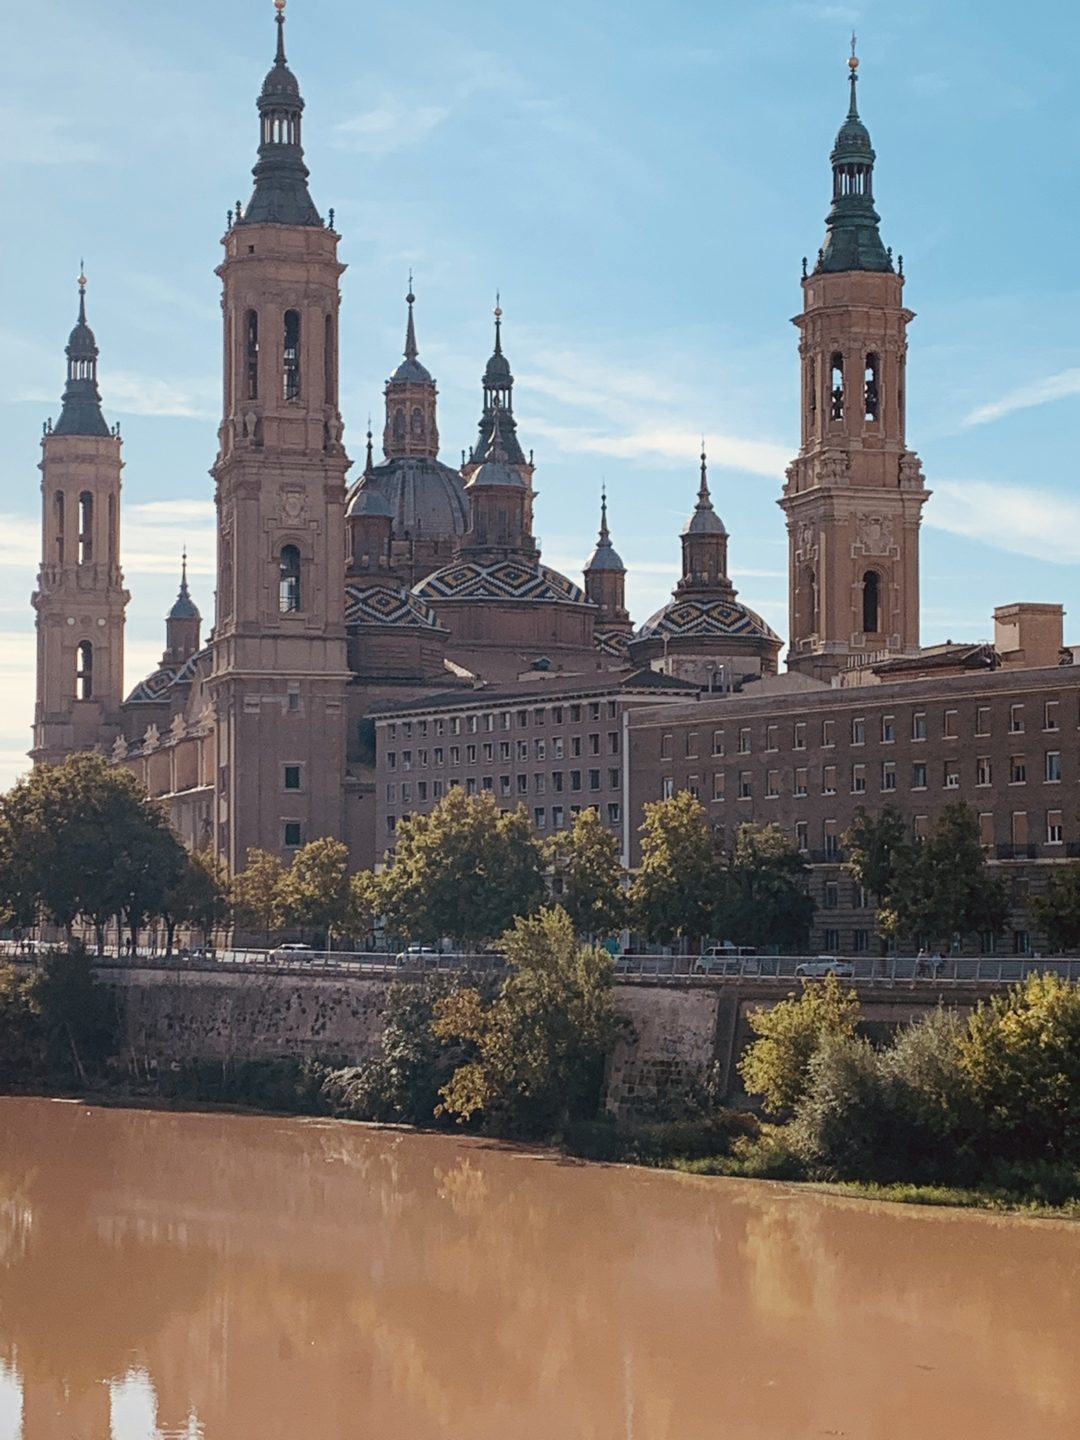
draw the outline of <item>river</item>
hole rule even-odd
[[[93,1109],[64,1101],[0,1099],[0,1440],[548,1440],[789,1440],[825,1436],[881,1440],[1074,1440],[1080,1432],[1080,1227],[959,1212],[872,1205],[775,1186],[570,1163],[480,1144],[320,1121]]]

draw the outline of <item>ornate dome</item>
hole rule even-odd
[[[414,594],[400,586],[382,581],[375,581],[366,585],[351,583],[346,586],[345,622],[347,627],[372,626],[393,626],[433,630],[441,628],[433,611]]]
[[[433,540],[462,537],[468,529],[469,509],[462,479],[459,473],[435,459],[424,457],[400,456],[374,467],[360,482],[350,500],[350,513],[360,494],[365,494],[364,504],[369,507],[379,496],[387,506],[394,520],[393,537]]]
[[[780,638],[760,616],[733,597],[694,597],[673,600],[652,615],[642,626],[634,638],[641,640],[657,637],[682,638],[712,638],[759,637],[781,644]]]
[[[367,516],[394,517],[394,509],[387,497],[381,490],[367,483],[366,474],[360,481],[349,502],[346,512],[346,517]]]
[[[211,650],[207,647],[199,651],[177,666],[162,666],[137,685],[127,697],[125,704],[156,704],[168,702],[169,693],[174,687],[191,683],[202,661],[209,660]]]
[[[542,564],[514,558],[489,564],[471,560],[457,561],[438,570],[414,587],[413,595],[436,604],[440,601],[518,601],[522,600],[552,603],[588,604],[583,591],[566,577]]]

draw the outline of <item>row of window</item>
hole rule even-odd
[[[482,713],[472,712],[462,715],[386,723],[385,739],[389,741],[436,736],[487,733],[545,725],[577,724],[585,719],[597,721],[604,717],[615,719],[618,712],[618,702],[614,700],[550,705]]]
[[[94,498],[91,492],[83,491],[78,495],[75,558],[79,566],[88,564],[94,559]],[[54,513],[55,553],[56,564],[64,565],[66,557],[66,498],[64,490],[56,490],[53,500]],[[108,534],[110,563],[115,563],[115,496],[109,495],[108,500]]]
[[[1062,782],[1062,752],[1046,751],[1043,756],[1042,783],[1055,784]],[[884,761],[877,767],[876,776],[880,793],[896,792],[898,788],[898,768],[896,762]],[[940,777],[944,789],[959,789],[961,785],[961,760],[952,758],[941,762]],[[1008,785],[1027,784],[1029,764],[1027,755],[1010,756],[1008,764]],[[991,788],[994,783],[994,767],[991,757],[983,756],[975,760],[975,788]],[[852,795],[868,794],[868,764],[855,763],[850,766],[849,788]],[[926,790],[930,787],[931,767],[927,762],[912,762],[910,770],[909,790]],[[769,769],[764,774],[764,798],[779,798],[783,792],[784,772],[778,769]],[[821,771],[820,794],[831,795],[839,793],[839,765],[824,765]],[[810,795],[810,768],[797,767],[793,773],[791,794],[798,799]],[[741,800],[753,799],[754,793],[754,771],[738,771],[736,797]],[[726,772],[718,771],[712,775],[711,800],[723,801],[727,795]],[[690,775],[685,788],[696,798],[701,799],[701,777]],[[662,779],[660,792],[664,798],[671,798],[675,792],[675,779],[669,776]]]
[[[470,777],[464,781],[465,793],[472,795],[481,792],[497,793],[502,798],[546,793],[549,789],[555,793],[583,791],[597,792],[604,788],[604,772],[599,768],[586,771],[578,770],[533,773],[531,786],[529,774],[519,773],[514,777],[508,774],[498,776],[497,784],[494,776]],[[440,778],[429,782],[425,780],[386,783],[386,803],[408,805],[415,802],[439,801],[447,789],[463,782],[451,780],[447,787]],[[621,781],[621,771],[615,767],[606,771],[607,790],[619,790]]]
[[[1010,837],[1009,846],[1015,849],[1034,848],[1032,836],[1037,827],[1032,824],[1032,816],[1026,811],[1015,811],[1010,814]],[[820,823],[820,840],[821,858],[825,860],[838,860],[842,858],[842,833],[838,819],[829,818]],[[1048,846],[1061,846],[1065,845],[1064,816],[1062,809],[1047,809],[1043,816],[1043,843]],[[997,846],[994,812],[983,812],[978,815],[981,844],[988,849]],[[810,821],[799,820],[794,823],[793,835],[797,849],[806,855],[813,850]],[[911,818],[911,831],[913,839],[925,839],[929,833],[931,819],[925,815],[917,815]]]
[[[572,804],[567,807],[556,805],[549,807],[535,807],[532,811],[532,818],[535,827],[538,831],[563,828],[581,813],[583,807],[578,804]],[[603,812],[608,824],[614,826],[621,822],[621,807],[618,801],[607,802]],[[391,836],[396,830],[398,816],[389,813],[386,818],[386,829]]]
[[[805,750],[812,739],[823,748],[833,748],[837,742],[837,719],[827,718],[819,722],[795,721],[789,730],[778,723],[765,724],[761,738],[764,752],[781,750],[781,730],[791,741],[790,749]],[[1024,712],[1036,709],[1032,703],[1018,702],[1009,705],[1008,734],[1024,734],[1029,720]],[[1055,699],[1045,701],[1038,716],[1043,732],[1057,732],[1060,728],[1061,701]],[[896,715],[882,715],[876,722],[877,737],[883,745],[896,743],[899,734]],[[914,741],[926,741],[930,734],[928,711],[916,711],[910,715],[910,738]],[[941,713],[941,738],[961,739],[958,709],[947,709]],[[855,716],[849,722],[849,744],[866,745],[870,723],[865,716]],[[991,706],[980,706],[975,709],[973,736],[985,738],[991,735]],[[735,754],[750,754],[753,750],[753,726],[741,726],[736,729]],[[683,753],[686,758],[696,758],[701,752],[702,735],[697,731],[687,731],[683,738]],[[714,757],[726,754],[725,728],[712,730],[710,752]],[[674,734],[666,731],[660,738],[660,759],[673,759],[675,746]]]
[[[302,319],[299,311],[290,308],[283,313],[281,324],[281,394],[286,401],[297,401],[302,397],[301,353]],[[246,391],[248,400],[257,400],[260,396],[260,321],[258,312],[250,310],[246,313],[244,325]],[[335,404],[336,355],[334,318],[327,314],[324,318],[324,396],[326,405]]]
[[[599,756],[603,753],[613,756],[620,754],[620,735],[617,730],[607,733],[605,745],[601,732],[591,732],[587,736],[553,737],[550,741],[535,736],[530,744],[528,740],[470,743],[463,747],[459,745],[425,747],[385,752],[386,768],[391,771],[441,767],[447,763],[452,767],[461,765],[464,747],[464,764],[475,764],[478,760],[491,761],[496,759],[496,743],[499,761],[510,762],[512,758],[520,762],[554,760],[579,757],[584,755]]]

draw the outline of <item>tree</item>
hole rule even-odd
[[[1020,1159],[1049,1159],[1080,1163],[1080,987],[1050,973],[1029,975],[1024,983],[980,1006],[970,1018],[962,1049],[962,1064],[972,1082],[997,1149]]]
[[[634,921],[650,940],[669,945],[678,936],[697,943],[711,932],[721,884],[721,876],[712,836],[703,806],[685,790],[673,797],[644,804],[644,820],[641,829],[641,862],[629,894]]]
[[[628,904],[623,884],[625,873],[620,861],[619,843],[615,834],[604,825],[596,808],[590,806],[576,816],[570,829],[549,841],[548,856],[555,875],[562,883],[559,902],[570,916],[578,934],[592,940],[612,935],[626,924]]]
[[[749,1023],[757,1039],[749,1045],[738,1067],[748,1094],[761,1096],[766,1109],[774,1114],[790,1110],[798,1103],[806,1088],[811,1060],[826,1039],[854,1035],[859,1009],[858,997],[852,989],[843,987],[835,976],[829,974],[823,981],[806,983],[800,997],[792,997],[770,1008],[759,1007],[749,1012]]]
[[[229,889],[223,865],[210,850],[188,853],[183,869],[165,897],[163,912],[167,930],[167,950],[172,952],[176,924],[187,924],[200,931],[205,946],[209,935],[226,923],[229,912]]]
[[[165,895],[183,866],[183,850],[159,804],[150,798],[131,771],[111,765],[102,755],[83,753],[69,757],[61,766],[40,766],[13,787],[2,803],[3,850],[6,855],[10,886],[23,913],[33,906],[69,931],[79,916],[94,924],[99,950],[103,945],[105,924],[114,916],[124,915],[135,932],[148,915],[160,913]]]
[[[441,1090],[445,1111],[465,1122],[479,1114],[496,1133],[552,1138],[570,1121],[594,1114],[599,1104],[606,1062],[621,1027],[613,1006],[613,962],[604,948],[580,944],[567,911],[558,906],[518,920],[501,942],[511,971],[498,996],[488,1004],[480,990],[466,987],[437,1004],[434,1031],[443,1041],[475,1047],[476,1057],[461,1064]]]
[[[910,845],[909,828],[899,810],[894,805],[887,805],[872,816],[862,807],[857,810],[852,824],[843,837],[843,845],[847,855],[846,868],[858,884],[871,894],[879,908],[887,903],[892,893],[898,858]]]
[[[75,1073],[81,1083],[86,1083],[92,1073],[101,1069],[117,1048],[118,1016],[109,988],[97,982],[90,959],[81,945],[67,951],[55,951],[47,956],[28,984],[31,1005],[39,1017],[46,1066],[51,1074]]]
[[[314,931],[323,936],[328,947],[334,931],[347,927],[352,907],[347,845],[339,841],[325,837],[310,842],[297,851],[277,890],[275,903],[277,914],[284,924]]]
[[[807,888],[808,866],[791,841],[774,825],[759,827],[746,823],[738,828],[733,858],[724,873],[716,922],[718,931],[742,944],[764,949],[775,946],[793,949],[805,949],[816,908]]]
[[[900,938],[947,944],[957,935],[996,934],[1003,928],[1009,908],[1004,881],[987,870],[976,815],[965,803],[957,802],[944,807],[927,839],[906,844],[895,854],[894,873],[888,902],[878,916],[883,933]]]
[[[543,900],[543,852],[523,807],[504,813],[489,792],[469,797],[457,786],[429,813],[404,815],[398,825],[392,863],[377,878],[377,903],[391,934],[413,941],[435,943],[445,934],[467,951],[483,946],[511,926],[517,917],[531,914]]]
[[[1080,864],[1073,864],[1052,873],[1048,878],[1044,894],[1032,898],[1031,913],[1035,926],[1045,934],[1048,948],[1053,951],[1073,950],[1080,946]]]
[[[250,929],[261,929],[267,942],[271,930],[276,924],[280,889],[285,875],[285,869],[279,857],[267,851],[254,847],[247,850],[245,868],[233,877],[231,889],[231,900],[238,924]]]

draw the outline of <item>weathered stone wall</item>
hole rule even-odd
[[[617,1115],[661,1116],[677,1107],[678,1098],[701,1087],[717,1055],[717,1036],[728,1009],[723,992],[717,987],[678,989],[646,984],[618,987],[618,1009],[632,1025],[632,1033],[618,1043],[609,1070],[607,1108]]]

